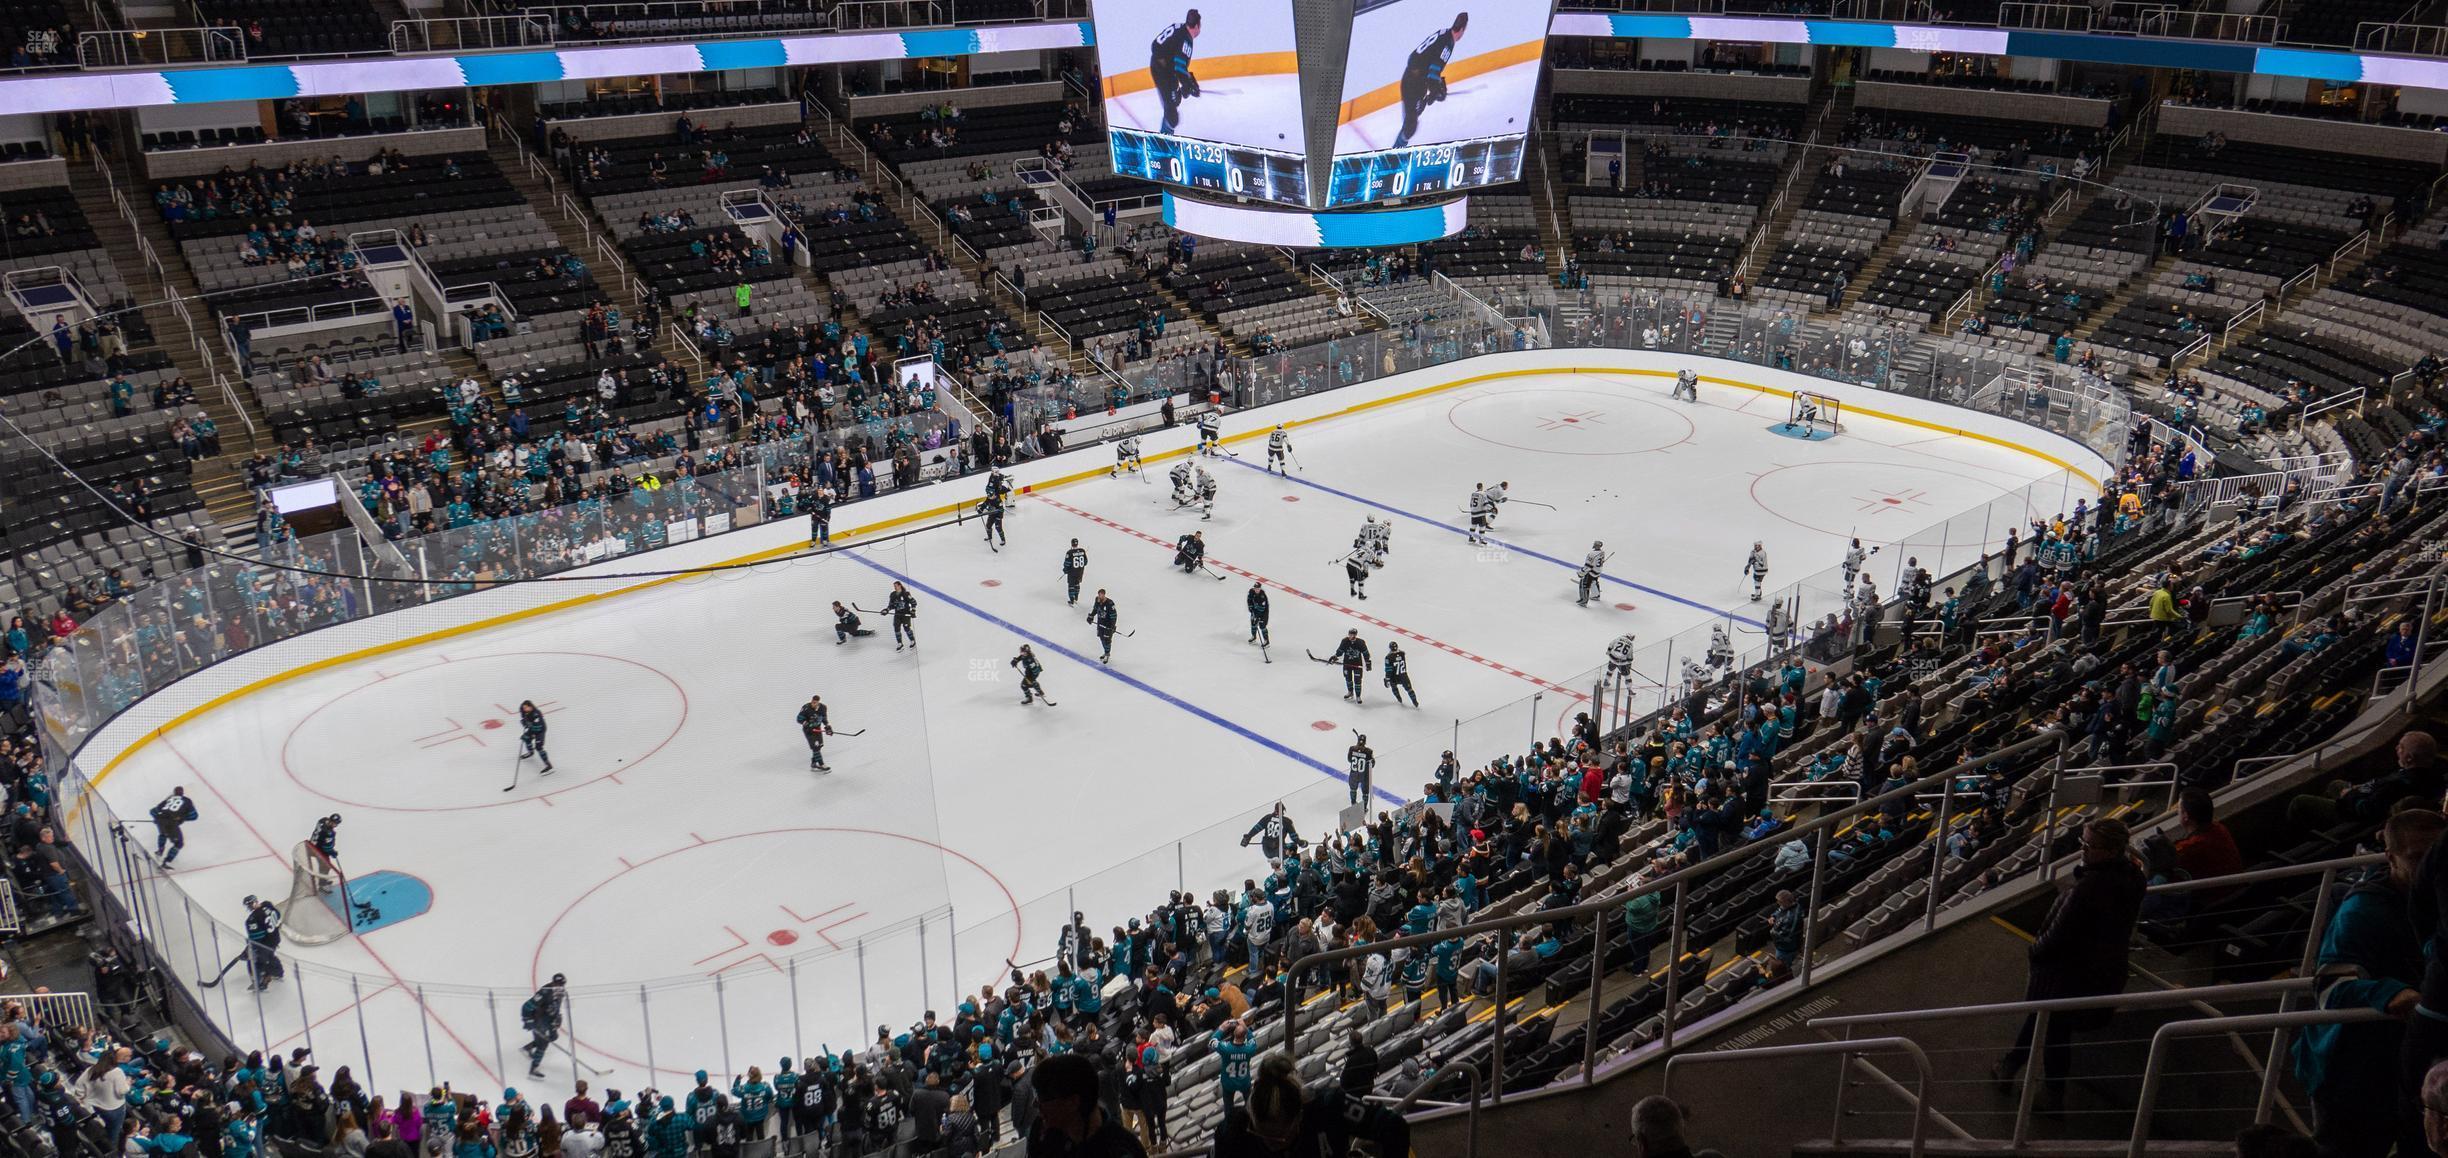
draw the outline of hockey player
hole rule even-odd
[[[1215,480],[1202,466],[1195,470],[1194,501],[1202,513],[1202,519],[1211,519],[1212,511],[1218,492],[1218,485]]]
[[[1628,680],[1633,673],[1633,665],[1637,644],[1635,636],[1628,632],[1615,638],[1606,648],[1606,682],[1611,683]]]
[[[198,820],[198,813],[192,801],[185,793],[184,787],[180,786],[153,807],[149,815],[156,826],[156,855],[161,861],[164,868],[169,868],[184,847],[183,824]]]
[[[1109,478],[1116,478],[1124,471],[1141,472],[1144,468],[1140,450],[1140,440],[1135,434],[1119,440],[1116,445],[1116,461],[1114,466],[1109,472]]]
[[[1205,550],[1203,532],[1193,531],[1180,537],[1177,543],[1177,553],[1173,564],[1186,573],[1195,573],[1203,566]]]
[[[1697,403],[1697,388],[1699,377],[1696,371],[1687,367],[1677,372],[1674,385],[1669,400],[1684,400]]]
[[[1356,734],[1356,742],[1347,749],[1348,784],[1350,803],[1357,805],[1367,803],[1371,798],[1371,782],[1377,757],[1364,734]]]
[[[1250,628],[1249,643],[1271,644],[1271,635],[1269,630],[1270,614],[1270,600],[1264,589],[1263,581],[1254,581],[1246,597]]]
[[[560,1035],[566,991],[566,977],[557,972],[522,1004],[520,1011],[521,1025],[532,1037],[523,1050],[530,1058],[529,1077],[542,1078],[541,1061],[551,1045]]]
[[[521,742],[521,757],[532,755],[543,761],[542,773],[548,773],[553,770],[553,764],[545,748],[547,725],[543,711],[531,700],[523,700],[518,710],[522,729]],[[331,818],[335,824],[339,818],[335,817]]]
[[[1407,692],[1414,707],[1419,707],[1419,701],[1408,674],[1408,655],[1402,651],[1398,642],[1389,641],[1384,658],[1383,677],[1385,683],[1397,704],[1401,702]]]
[[[1286,469],[1286,461],[1291,449],[1288,433],[1282,424],[1277,424],[1269,434],[1266,446],[1267,457],[1266,466],[1270,472],[1289,475]]]
[[[1044,698],[1047,706],[1056,706],[1053,700],[1046,697],[1039,681],[1042,671],[1042,664],[1034,655],[1029,645],[1023,644],[1015,657],[1008,661],[1010,666],[1020,671],[1022,678],[1023,705],[1031,703],[1033,699]]]
[[[832,607],[836,620],[837,646],[851,638],[868,636],[874,634],[871,630],[863,628],[861,619],[856,613],[837,600],[832,602]]]
[[[1328,661],[1340,665],[1346,687],[1344,699],[1357,703],[1362,701],[1363,672],[1374,668],[1374,659],[1356,629],[1349,629]]]
[[[1711,681],[1711,674],[1707,668],[1687,656],[1682,662],[1682,675],[1686,698],[1699,694]]]
[[[1509,500],[1509,480],[1501,480],[1487,491],[1490,504],[1490,515],[1489,519],[1491,528],[1502,508]]]
[[[1402,125],[1391,147],[1398,149],[1406,147],[1419,128],[1420,115],[1429,104],[1440,102],[1448,97],[1448,86],[1443,74],[1468,26],[1468,12],[1456,13],[1450,26],[1422,40],[1409,55],[1399,82],[1399,96],[1403,113]]]
[[[1765,621],[1765,630],[1772,648],[1780,650],[1790,646],[1793,629],[1792,617],[1786,610],[1785,601],[1781,598],[1771,602]]]
[[[811,768],[821,772],[829,772],[829,767],[823,759],[824,738],[834,733],[829,717],[829,710],[818,695],[811,695],[810,700],[799,709],[796,718],[811,752]]]
[[[1603,546],[1603,541],[1595,541],[1576,574],[1577,592],[1577,606],[1586,606],[1594,599],[1600,597],[1603,569],[1609,557]]]
[[[1866,559],[1868,553],[1864,549],[1860,538],[1854,537],[1843,557],[1844,586],[1848,589],[1853,585]]]
[[[331,814],[318,820],[308,839],[308,844],[330,861],[337,862],[337,830],[343,819],[339,814]],[[537,754],[541,753],[541,712],[537,716],[537,722],[530,727],[529,731],[538,737],[535,742]],[[522,725],[526,724],[528,711],[532,706],[532,701],[522,703],[521,713]]]
[[[914,648],[917,643],[914,628],[914,619],[918,611],[914,596],[900,581],[895,581],[884,605],[884,612],[890,617],[896,644],[896,651],[902,650],[906,636],[907,647]]]
[[[1100,662],[1110,663],[1111,650],[1118,622],[1118,609],[1106,591],[1100,588],[1096,593],[1086,620],[1094,626],[1102,649]]]
[[[1713,669],[1725,669],[1731,667],[1735,654],[1724,622],[1720,621],[1711,625],[1711,636],[1706,658],[1707,665]]]
[[[1763,543],[1756,540],[1743,566],[1742,574],[1752,580],[1753,588],[1750,598],[1754,603],[1763,599],[1763,588],[1768,569]]]
[[[243,901],[248,913],[244,923],[246,957],[253,989],[259,991],[267,988],[272,981],[285,975],[285,967],[277,955],[281,940],[282,915],[277,907],[250,894]]]
[[[1007,545],[1008,541],[1003,529],[1005,510],[1005,501],[1001,495],[990,492],[977,504],[977,510],[981,514],[984,525],[984,537],[990,548],[999,551],[999,545]]]
[[[828,546],[830,539],[830,524],[834,502],[831,489],[819,484],[806,494],[804,499],[809,517],[810,527],[810,546],[815,547]]]
[[[1359,599],[1366,600],[1365,586],[1371,567],[1377,563],[1370,550],[1364,547],[1355,546],[1342,562],[1347,574],[1349,593]]]
[[[1062,571],[1066,582],[1068,605],[1076,606],[1088,559],[1088,555],[1077,538],[1072,538],[1062,561]]]
[[[1278,863],[1288,855],[1297,855],[1302,841],[1282,802],[1277,802],[1270,813],[1263,817],[1248,830],[1240,840],[1241,847],[1248,847],[1253,839],[1258,839],[1269,863]]]
[[[1200,414],[1196,420],[1198,443],[1197,451],[1201,455],[1213,455],[1220,452],[1220,419],[1216,411],[1210,410]]]
[[[1466,506],[1470,520],[1469,541],[1483,545],[1488,542],[1488,532],[1494,519],[1496,508],[1496,499],[1483,484],[1476,484]]]
[[[1200,96],[1200,85],[1190,71],[1194,40],[1200,35],[1201,19],[1199,10],[1190,8],[1181,22],[1166,26],[1150,43],[1149,73],[1162,110],[1158,133],[1172,134],[1179,125],[1181,99]]]
[[[1364,524],[1355,538],[1355,546],[1366,547],[1372,553],[1374,566],[1382,567],[1386,556],[1390,554],[1391,523],[1380,523],[1371,516],[1364,517]]]
[[[985,483],[985,496],[1007,502],[1014,491],[1008,477],[998,469],[991,469]]]
[[[1192,492],[1193,463],[1186,459],[1174,465],[1168,473],[1168,477],[1176,496]]]

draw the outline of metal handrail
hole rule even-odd
[[[2212,889],[2226,889],[2248,884],[2385,864],[2386,854],[2373,853],[2287,866],[2164,883],[2146,887],[2146,893],[2168,893]],[[2270,759],[2293,759],[2289,756]]]
[[[1875,1051],[1894,1051],[1908,1054],[1915,1068],[1916,1084],[1913,1093],[1913,1121],[1908,1152],[1911,1158],[1920,1158],[1924,1153],[1927,1126],[1930,1116],[1927,1094],[1933,1071],[1927,1054],[1919,1044],[1900,1036],[1868,1039],[1814,1042],[1679,1054],[1668,1059],[1661,1079],[1660,1094],[1671,1098],[1673,1074],[1678,1064],[1709,1064],[1769,1058],[1837,1054],[1846,1056]],[[1836,1128],[1841,1129],[1841,1109]]]
[[[1442,1082],[1447,1070],[1460,1070],[1468,1079],[1469,1095],[1464,1158],[1475,1158],[1481,1105],[1486,1078],[1478,1066],[1466,1060],[1457,1060],[1439,1065],[1392,1106],[1393,1113],[1402,1114],[1417,1104],[1428,1089]]]
[[[2155,1008],[2190,1004],[2197,1001],[2278,996],[2311,991],[2315,984],[2314,978],[2274,979],[2159,991],[1900,1010],[1810,1018],[1804,1026],[1817,1029],[1839,1029],[1862,1025],[1941,1021],[2026,1013]]]
[[[2264,1014],[2204,1018],[2166,1023],[2153,1034],[2127,1149],[2128,1158],[2143,1158],[2150,1121],[2165,1067],[2167,1046],[2178,1038],[2273,1029],[2272,1054],[2274,1058],[2289,1029],[2310,1025],[2359,1024],[2395,1020],[2387,1013],[2364,1006],[2349,1009],[2292,1011]],[[2267,1120],[2276,1077],[2274,1066],[2264,1071],[2261,1098],[2254,1117],[2257,1125]]]
[[[2054,748],[2061,768],[2072,738],[2059,732],[2043,732],[1956,764],[1778,833],[1776,840],[1752,842],[1612,895],[1565,907],[1495,917],[1428,934],[1404,936],[1307,954],[1289,963],[1283,974],[1285,1016],[1298,1016],[1300,977],[1321,967],[1359,957],[1525,927],[1592,918],[1598,935],[1592,935],[1592,1003],[1596,1003],[1605,965],[1604,914],[1635,897],[1672,891],[1673,913],[1669,945],[1662,1039],[1670,1049],[1673,1044],[1689,885],[1745,860],[1773,853],[1784,844],[1816,834],[1833,832],[1858,817],[1911,798],[1932,785],[1943,785],[1951,798],[1955,778],[1995,763]],[[1496,957],[1495,1026],[1491,1069],[1502,1074],[1509,953],[1500,943]],[[1804,944],[1811,944],[1819,910],[1830,839],[1815,840],[1809,902],[1805,912]],[[1797,970],[1801,981],[1809,982],[1812,955],[1805,953]],[[1298,1033],[1285,1034],[1285,1052],[1298,1059]],[[1597,1034],[1585,1034],[1585,1053],[1594,1054]],[[1503,1092],[1500,1080],[1491,1096],[1491,1103],[1502,1104]],[[1585,1057],[1585,1075],[1594,1075],[1594,1066]]]

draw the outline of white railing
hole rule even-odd
[[[2168,368],[2174,368],[2197,355],[2205,352],[2211,343],[2213,335],[2204,333],[2169,357],[2167,364]]]
[[[2315,266],[2305,269],[2282,283],[2275,300],[2282,306],[2293,293],[2307,284],[2319,273],[2319,267]]]
[[[2264,301],[2255,303],[2229,320],[2222,330],[2221,339],[2222,349],[2233,344],[2239,331],[2261,320],[2267,311],[2268,302]]]
[[[2360,407],[2367,397],[2367,389],[2358,387],[2350,391],[2341,393],[2309,405],[2301,412],[2300,420],[2307,423],[2313,418],[2348,407]]]
[[[2372,230],[2366,229],[2339,246],[2327,263],[2327,271],[2330,276],[2335,276],[2341,263],[2349,258],[2360,254],[2369,248],[2373,234]]]
[[[216,369],[210,371],[212,382],[223,397],[225,402],[246,428],[250,449],[259,448],[260,443],[258,430],[226,377]]]

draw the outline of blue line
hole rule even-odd
[[[1288,480],[1341,498],[1454,533],[1467,535],[1467,528],[1446,523],[1305,478],[1285,475]],[[1601,572],[1601,577],[1620,586],[1637,590],[1755,627],[1766,628],[1763,622],[1681,596]],[[1493,538],[1493,545],[1579,573],[1581,565]],[[1223,460],[1255,471],[1263,468],[1228,456]]]
[[[1348,785],[1346,772],[1291,749],[1285,745],[1096,660],[966,602],[909,575],[896,571],[853,550],[843,554],[938,600],[1021,637],[1040,648],[1053,652],[1259,745],[1275,753]],[[1406,803],[1405,799],[1383,789],[1372,789],[1375,796],[1396,806]]]

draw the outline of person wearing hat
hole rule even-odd
[[[653,1158],[685,1158],[689,1150],[693,1121],[688,1114],[677,1111],[672,1098],[667,1095],[661,1097],[655,1106],[655,1116],[645,1131],[648,1154]]]
[[[631,1112],[631,1104],[619,1096],[618,1091],[608,1091],[609,1100],[604,1107],[604,1115],[600,1130],[602,1151],[605,1158],[638,1158],[641,1153],[641,1134],[639,1124]]]
[[[792,1058],[785,1056],[779,1059],[777,1071],[771,1080],[773,1091],[773,1117],[778,1135],[783,1138],[792,1137],[796,1118],[797,1098],[801,1083],[801,1077]]]

